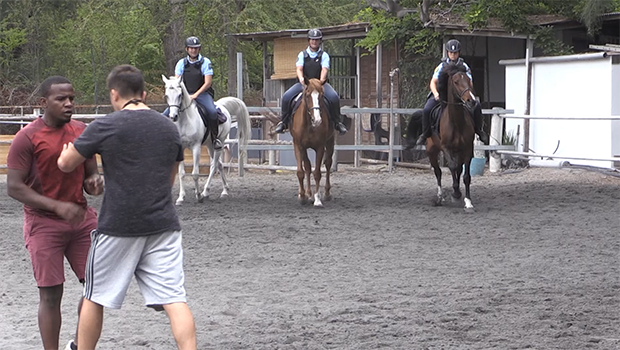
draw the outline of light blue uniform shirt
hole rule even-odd
[[[435,69],[432,78],[434,79],[438,79],[441,71],[443,68],[443,63],[442,61]],[[473,80],[470,68],[464,61],[463,64],[465,66],[467,75],[473,83]]]
[[[325,52],[323,51],[321,58],[321,67],[329,69],[330,67],[330,59],[329,55]],[[296,66],[304,66],[304,55],[302,50],[298,55],[296,63]],[[309,46],[308,46],[305,51],[307,52],[310,58],[316,58],[318,54],[318,50],[317,52],[312,51]]]
[[[209,59],[205,57],[203,62],[201,66],[201,71],[204,76],[209,75],[213,76],[213,72],[212,65],[210,59]],[[180,76],[182,76],[184,72],[185,62],[185,58],[183,58],[178,61],[175,67],[175,75]],[[189,57],[188,55],[188,60],[190,64],[195,64],[200,61],[200,59],[204,57],[199,54],[197,60],[194,62],[189,61]]]

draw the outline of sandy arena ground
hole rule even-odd
[[[252,170],[242,179],[231,173],[231,197],[198,204],[191,193],[178,211],[184,230],[186,285],[192,310],[196,320],[199,349],[620,349],[620,178],[605,173],[579,169],[534,168],[497,175],[486,174],[472,179],[472,195],[476,213],[466,215],[460,202],[440,207],[431,206],[436,184],[431,171],[400,169],[391,174],[381,171],[359,171],[343,166],[332,177],[334,199],[322,210],[296,203],[297,179],[291,171],[272,175]],[[5,177],[1,178],[0,204],[0,349],[41,349],[36,317],[38,297],[27,252],[23,245],[21,204],[6,195]],[[175,349],[166,315],[145,308],[137,287],[133,283],[122,310],[107,310],[99,349]],[[63,312],[62,346],[71,338],[76,326],[75,307],[82,287],[67,268]],[[444,174],[444,188],[450,189],[451,178]],[[99,209],[101,198],[90,198],[91,204]],[[217,180],[211,193],[218,194],[222,184]],[[194,184],[188,179],[184,180],[191,192]]]

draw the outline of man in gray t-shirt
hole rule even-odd
[[[58,166],[64,172],[70,171],[86,159],[99,153],[103,164],[105,191],[97,229],[92,236],[93,241],[88,260],[83,304],[78,325],[78,349],[94,349],[99,339],[103,320],[103,307],[120,308],[131,280],[134,275],[147,306],[166,311],[179,349],[196,349],[195,323],[187,303],[184,282],[182,239],[181,227],[172,201],[171,188],[174,182],[179,162],[183,160],[183,150],[177,128],[169,119],[151,109],[143,102],[145,97],[143,76],[138,69],[129,65],[115,67],[106,79],[115,112],[93,121],[73,144],[66,144],[58,160]]]

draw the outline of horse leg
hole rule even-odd
[[[449,166],[451,172],[453,183],[453,192],[452,197],[455,199],[460,199],[462,195],[462,194],[460,190],[460,177],[462,170],[462,166],[460,167],[457,166],[458,163],[454,162],[455,163],[450,163]]]
[[[311,183],[311,179],[312,165],[308,156],[307,151],[303,153],[303,165],[305,176],[306,182],[305,195],[308,199],[312,197]]]
[[[193,166],[192,175],[195,185],[195,192],[196,198],[199,203],[203,203],[203,198],[200,192],[199,188],[199,164],[201,152],[201,145],[198,143],[192,147],[193,162]]]
[[[441,169],[439,165],[438,156],[440,154],[436,151],[428,154],[429,160],[434,172],[436,178],[437,188],[437,194],[435,202],[435,206],[441,206],[443,201],[443,194],[441,182],[442,177],[442,173]],[[428,148],[428,142],[427,145]]]
[[[224,198],[229,196],[228,192],[229,188],[229,187],[224,169],[222,162],[218,160],[218,170],[222,181],[223,187],[222,194],[221,192],[220,198]]]
[[[334,142],[332,137],[332,141],[327,144],[325,148],[324,162],[326,170],[326,176],[324,190],[324,197],[325,201],[329,201],[332,199],[331,190],[331,185],[330,178],[331,168],[333,160]]]
[[[321,208],[324,206],[321,200],[320,187],[320,183],[322,175],[321,172],[321,168],[323,160],[323,156],[325,152],[324,148],[320,148],[320,149],[316,151],[316,157],[315,162],[316,166],[313,172],[315,183],[314,203],[314,207]]]
[[[471,179],[470,168],[471,158],[469,158],[465,163],[465,170],[463,175],[463,179],[465,187],[465,196],[464,200],[465,204],[465,208],[463,209],[467,210],[465,211],[472,210],[474,207],[471,201],[470,192],[470,185]]]
[[[301,204],[306,204],[308,199],[305,194],[304,183],[304,175],[303,160],[305,151],[304,149],[302,153],[301,147],[296,144],[295,143],[294,148],[297,164],[297,175],[299,183],[298,194],[298,199]]]
[[[211,156],[210,157],[210,164],[209,175],[206,183],[203,190],[202,195],[203,197],[208,199],[210,195],[210,189],[212,180],[215,173],[218,169],[217,165],[219,162],[220,151],[218,150],[212,150],[212,146],[208,147]]]
[[[185,167],[184,162],[180,162],[178,168],[178,179],[180,187],[179,194],[179,196],[176,202],[176,205],[182,205],[185,196],[185,192],[183,184],[183,178],[185,174]]]

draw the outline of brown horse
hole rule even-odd
[[[316,153],[315,168],[313,172],[315,182],[314,201],[314,207],[322,207],[320,190],[321,172],[321,163],[325,165],[326,170],[325,191],[324,199],[327,201],[331,200],[331,192],[330,173],[335,140],[334,126],[329,120],[327,105],[323,98],[323,84],[317,79],[305,79],[305,86],[301,98],[301,104],[294,114],[290,133],[293,139],[295,155],[297,162],[297,175],[299,182],[298,199],[304,205],[312,195],[310,178],[311,170],[311,164],[306,150],[311,147]],[[307,178],[307,185],[304,189],[304,178]]]
[[[438,191],[435,205],[441,205],[443,200],[443,193],[441,183],[442,174],[438,160],[441,150],[446,158],[452,177],[453,183],[452,197],[459,200],[462,195],[460,188],[460,178],[464,168],[463,180],[465,187],[465,211],[473,210],[470,194],[470,184],[471,180],[470,165],[473,155],[474,127],[472,112],[476,102],[472,83],[467,75],[464,67],[452,65],[442,70],[438,82],[438,90],[443,110],[440,117],[439,126],[439,136],[434,131],[432,136],[427,139],[426,150],[437,180]]]

